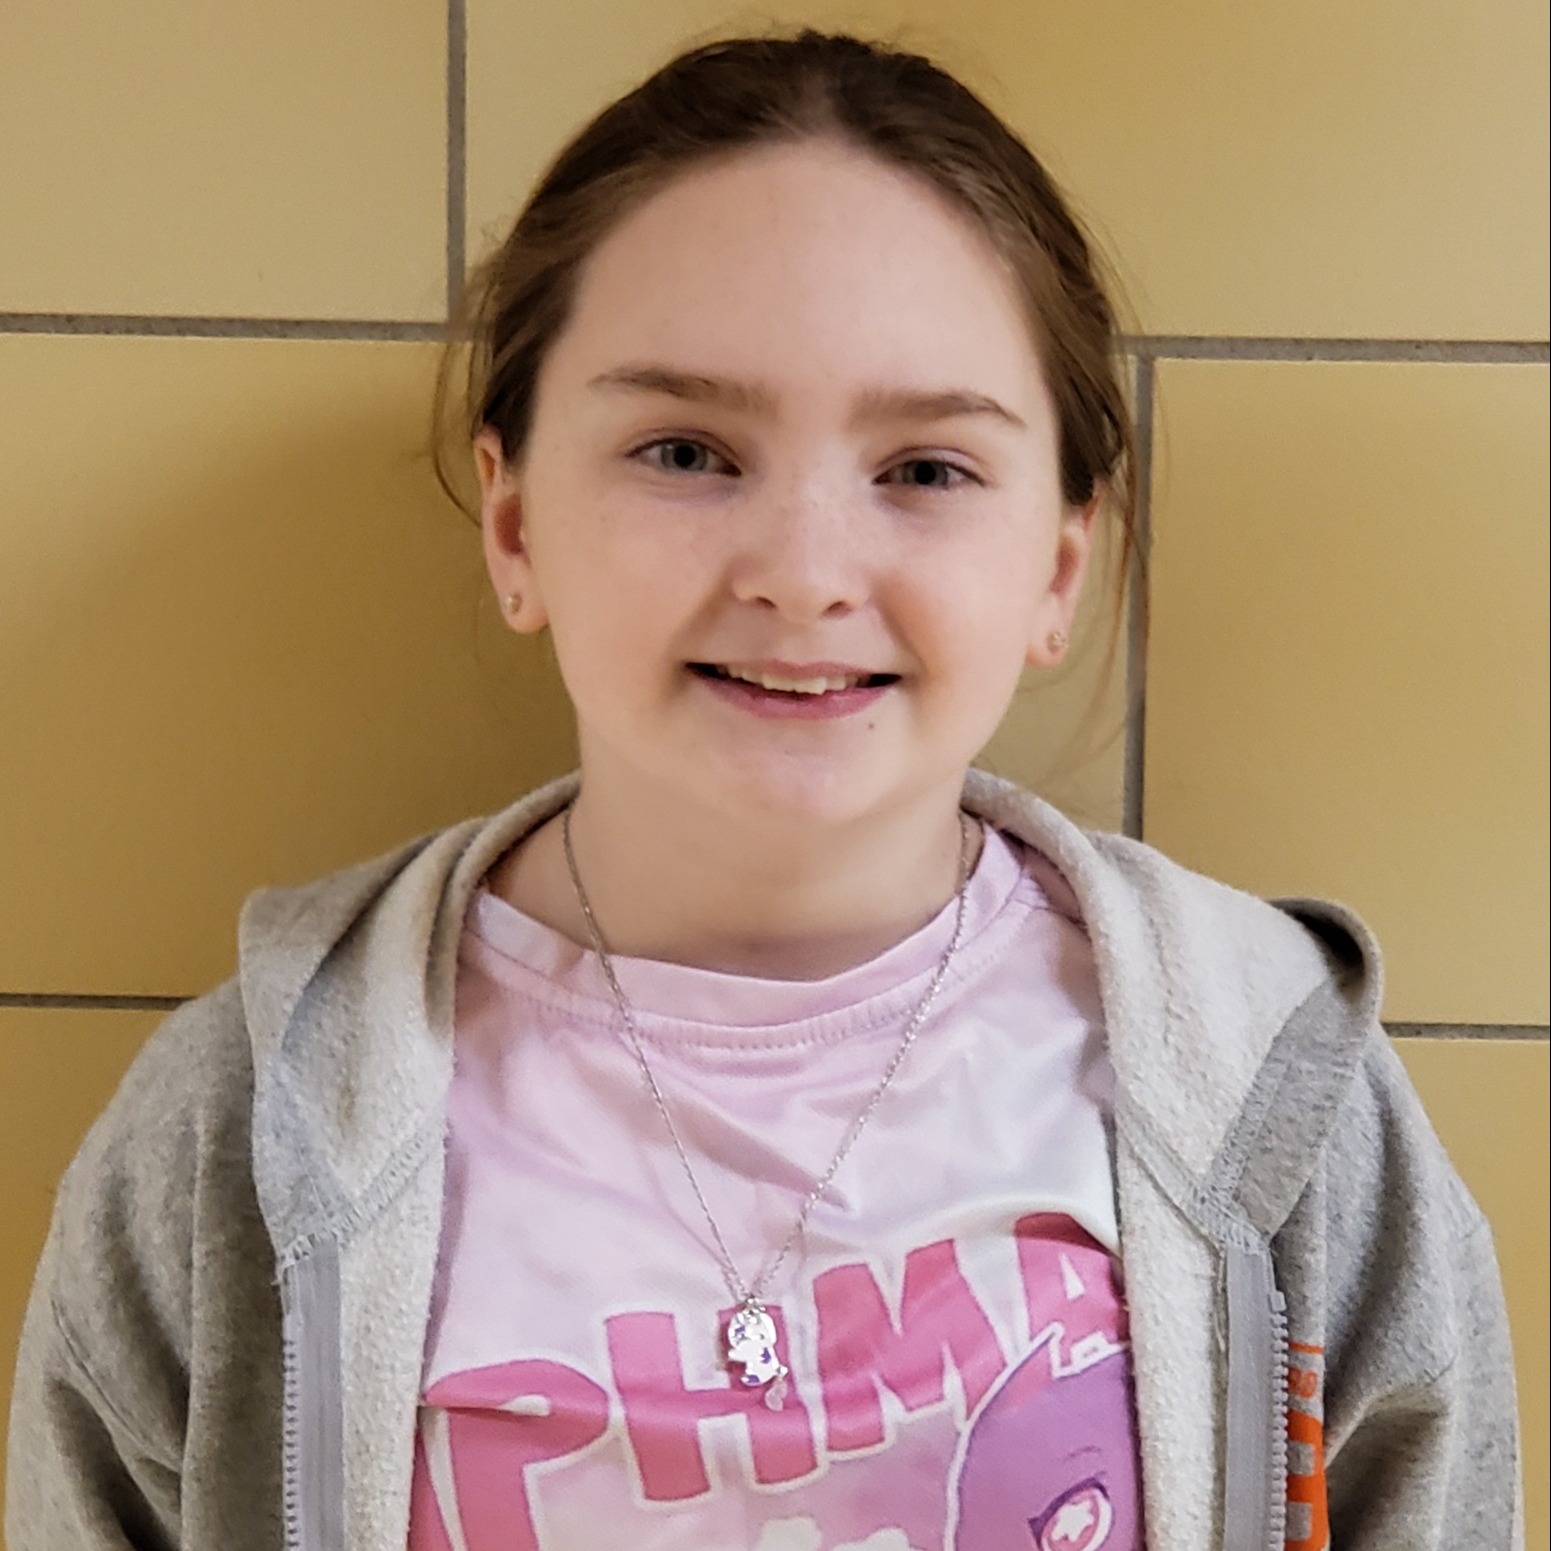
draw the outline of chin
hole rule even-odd
[[[735,806],[760,825],[798,824],[823,827],[846,825],[900,796],[893,783],[882,779],[878,769],[861,767],[856,761],[820,762],[791,759],[736,766],[716,782],[715,805],[725,808]]]

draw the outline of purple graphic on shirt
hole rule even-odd
[[[974,1414],[961,1446],[950,1486],[950,1548],[963,1551],[1137,1551],[1140,1516],[1127,1331],[1093,1315],[1119,1309],[1111,1259],[1078,1228],[1046,1219],[1039,1223],[1041,1239],[1065,1239],[1054,1261],[1044,1258],[1045,1297],[1030,1302],[1056,1314],[1036,1335],[1033,1349],[1001,1379]]]

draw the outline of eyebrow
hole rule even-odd
[[[621,390],[663,394],[698,403],[712,404],[742,412],[772,411],[776,403],[765,387],[651,364],[630,364],[592,377],[587,387],[602,390]],[[857,425],[892,420],[934,421],[970,415],[989,415],[1019,430],[1028,430],[1023,419],[987,395],[963,388],[915,389],[869,386],[858,397],[851,422]]]

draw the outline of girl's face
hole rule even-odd
[[[1013,290],[988,243],[927,184],[849,148],[823,142],[759,149],[683,176],[622,222],[585,265],[572,318],[542,366],[526,458],[507,468],[491,430],[476,439],[487,563],[499,595],[521,594],[515,629],[551,628],[557,659],[577,713],[584,780],[679,796],[747,822],[836,822],[956,797],[967,766],[998,725],[1026,663],[1052,664],[1051,631],[1069,631],[1088,552],[1094,510],[1062,503],[1056,417]],[[800,696],[729,682],[727,671],[811,680],[886,675],[874,686]]]

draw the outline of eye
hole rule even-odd
[[[945,459],[925,457],[911,457],[896,466],[888,472],[906,471],[907,477],[901,482],[908,487],[946,492],[960,488],[965,481],[976,485],[982,483],[973,473]],[[939,483],[926,476],[938,469],[951,476],[958,476],[958,483]]]
[[[629,456],[635,459],[649,453],[648,465],[656,471],[671,473],[698,473],[707,471],[696,466],[698,454],[707,454],[714,459],[722,457],[703,442],[688,437],[668,437],[654,440],[636,449]],[[657,455],[664,448],[671,449],[671,456],[666,464],[660,461]]]
[[[1099,1551],[1108,1541],[1115,1524],[1114,1507],[1103,1483],[1099,1478],[1090,1478],[1064,1491],[1044,1513],[1027,1522],[1035,1551]]]

